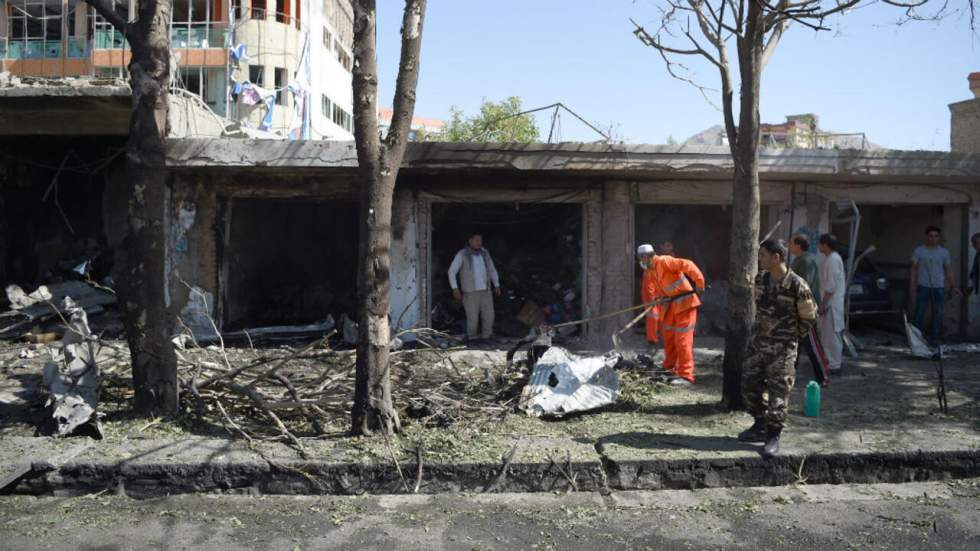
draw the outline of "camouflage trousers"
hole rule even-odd
[[[797,341],[785,341],[753,339],[750,345],[747,358],[743,368],[742,379],[742,393],[749,413],[755,418],[765,418],[767,429],[781,429],[785,424],[788,413],[789,396],[794,384],[798,345]]]

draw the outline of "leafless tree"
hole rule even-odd
[[[760,218],[758,155],[760,140],[759,97],[763,71],[787,29],[794,25],[817,31],[829,30],[828,21],[861,6],[878,0],[664,0],[657,28],[648,28],[632,20],[635,36],[644,44],[656,50],[662,58],[670,75],[695,86],[707,97],[711,91],[695,81],[690,70],[681,60],[685,58],[697,58],[717,70],[720,80],[722,112],[734,168],[728,307],[728,317],[724,362],[723,401],[729,409],[741,409],[743,405],[740,389],[741,371],[755,314],[752,287],[756,275]],[[933,20],[948,13],[946,2],[923,0],[902,1],[880,0],[886,4],[902,9],[902,20]],[[734,92],[737,85],[739,92],[737,111]],[[972,0],[967,0],[972,15]]]
[[[405,0],[401,31],[401,52],[395,91],[392,122],[386,136],[380,138],[377,117],[378,81],[376,51],[376,0],[354,0],[354,66],[353,70],[354,132],[361,179],[358,278],[358,308],[359,340],[357,348],[354,404],[352,410],[352,435],[367,435],[379,430],[388,435],[400,429],[399,417],[392,404],[389,365],[390,256],[392,203],[396,179],[405,151],[414,110],[419,69],[420,51],[426,0]]]
[[[138,0],[135,21],[126,21],[125,4],[119,5],[112,0],[84,0],[124,35],[130,46],[131,60],[128,67],[132,97],[132,108],[126,152],[129,209],[129,231],[123,246],[116,272],[124,325],[132,359],[136,411],[148,415],[175,413],[178,408],[178,393],[176,359],[170,338],[175,319],[164,301],[165,271],[164,267],[165,249],[164,218],[166,211],[165,139],[167,134],[168,92],[170,55],[169,25],[172,7],[171,0]]]

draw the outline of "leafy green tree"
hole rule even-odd
[[[463,111],[455,107],[451,108],[451,115],[443,139],[452,142],[505,142],[528,143],[539,141],[539,131],[534,118],[527,114],[521,114],[523,110],[521,98],[513,96],[499,102],[483,101],[479,114],[471,117],[465,117]]]

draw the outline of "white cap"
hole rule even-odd
[[[637,249],[637,256],[650,255],[655,253],[654,247],[650,244],[641,244]]]

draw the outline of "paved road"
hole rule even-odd
[[[75,498],[0,497],[0,548],[15,550],[56,549],[120,550],[125,549],[265,549],[290,551],[316,549],[422,549],[428,551],[447,549],[550,549],[595,551],[609,549],[942,549],[980,549],[980,479],[942,483],[822,486],[616,493],[608,497],[595,494],[521,494],[357,497],[266,497],[194,495],[140,501],[105,495]]]

